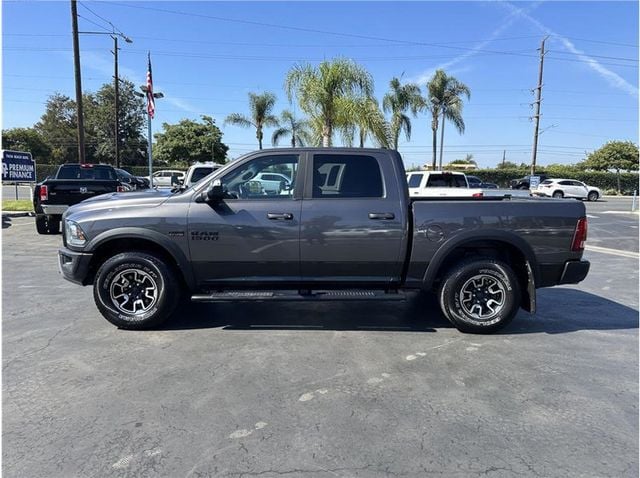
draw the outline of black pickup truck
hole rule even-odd
[[[55,234],[60,232],[60,224],[63,213],[71,206],[91,197],[111,192],[121,192],[125,190],[119,180],[113,167],[108,165],[78,164],[64,164],[59,167],[55,175],[36,185],[33,198],[34,210],[36,214],[36,229],[39,234]]]
[[[173,314],[182,295],[201,302],[244,300],[399,300],[410,289],[436,293],[445,316],[463,332],[490,333],[507,324],[521,308],[535,312],[536,288],[583,281],[590,267],[582,258],[588,228],[582,202],[535,198],[495,197],[461,198],[410,198],[402,159],[396,151],[358,148],[305,148],[264,150],[246,155],[223,166],[190,188],[164,192],[115,194],[89,200],[70,208],[64,216],[63,248],[59,252],[59,268],[66,279],[81,285],[93,284],[95,303],[105,318],[121,328],[138,329],[156,326]],[[281,174],[292,180],[268,194],[260,179],[266,174]]]

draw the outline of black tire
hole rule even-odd
[[[35,218],[35,221],[37,232],[42,235],[49,234],[48,224],[47,223],[46,216],[42,214],[37,214]]]
[[[36,214],[35,220],[37,232],[43,235],[54,234],[58,234],[60,231],[60,220],[44,214]]]
[[[588,198],[587,196],[588,201],[596,201],[599,199],[599,195],[598,192],[594,191],[592,191],[588,193]]]
[[[174,277],[174,272],[163,261],[152,255],[141,252],[119,253],[105,261],[98,270],[94,283],[94,300],[100,312],[109,322],[123,329],[139,330],[158,326],[172,315],[180,299],[180,285]],[[132,294],[135,299],[132,304],[129,300]]]
[[[552,196],[554,198],[562,198],[564,197],[564,193],[561,191],[555,191]]]
[[[491,258],[476,258],[460,262],[448,271],[442,282],[439,292],[439,300],[440,306],[446,318],[457,328],[462,332],[484,334],[492,333],[506,326],[515,316],[520,308],[521,294],[520,285],[516,276],[511,267],[505,263]],[[496,305],[491,302],[500,303]]]

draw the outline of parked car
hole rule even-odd
[[[494,183],[483,182],[479,177],[471,175],[466,175],[467,181],[470,188],[493,189],[498,189],[498,185]]]
[[[149,188],[149,184],[147,179],[143,177],[138,177],[133,175],[127,171],[123,169],[119,168],[114,168],[118,179],[126,189],[131,190],[136,190]]]
[[[199,181],[221,167],[222,165],[211,162],[209,163],[198,163],[193,165],[189,167],[185,175],[183,186],[186,188],[191,187]]]
[[[510,189],[530,189],[530,179],[531,175],[527,175],[522,178],[516,179],[510,181]],[[540,182],[544,181],[549,177],[545,174],[537,174],[540,178]]]
[[[281,173],[269,172],[263,172],[265,173],[260,173],[253,179],[260,182],[264,191],[268,194],[279,194],[283,191],[286,191],[291,185],[291,178]]]
[[[586,199],[590,201],[597,201],[601,194],[600,188],[589,186],[580,181],[569,179],[548,179],[542,181],[535,192],[536,195],[546,196],[558,198],[569,198]]]
[[[437,172],[424,171],[407,173],[407,180],[409,188],[409,193],[411,197],[480,197],[529,196],[529,191],[517,191],[509,189],[485,188],[475,186],[469,181],[469,177],[465,173],[459,172],[435,171]]]
[[[585,204],[575,201],[550,201],[533,198],[415,198],[408,195],[403,160],[396,150],[362,148],[285,148],[259,151],[245,155],[190,188],[170,192],[114,194],[79,204],[67,210],[59,267],[65,278],[80,285],[93,285],[96,305],[106,319],[120,328],[139,329],[157,326],[173,314],[183,293],[197,302],[302,300],[402,300],[406,290],[436,291],[442,313],[463,332],[493,333],[511,321],[521,307],[531,312],[535,311],[535,288],[581,282],[589,271],[589,262],[582,260],[587,230]],[[289,196],[254,193],[257,175],[279,169],[292,171],[291,180],[297,185]],[[296,181],[296,173],[304,175],[304,180]]]
[[[80,164],[64,164],[59,167],[55,175],[47,177],[44,181],[34,187],[33,203],[36,216],[35,221],[37,232],[41,234],[55,234],[60,232],[60,224],[63,213],[71,206],[89,198],[111,192],[125,192],[125,187],[118,179],[115,169],[108,165]]]
[[[165,187],[169,188],[177,186],[184,182],[185,176],[185,172],[178,170],[159,170],[153,174],[153,187],[159,187],[163,188]],[[148,175],[145,179],[149,180]]]

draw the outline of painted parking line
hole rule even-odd
[[[633,258],[637,259],[640,258],[640,253],[633,252],[621,250],[602,247],[590,245],[586,245],[585,248],[588,251],[596,252],[613,255],[624,257]]]

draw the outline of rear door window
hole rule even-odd
[[[356,156],[344,155],[318,154],[313,157],[313,175],[312,198],[379,198],[385,196],[381,171],[378,162],[374,157],[358,155]]]
[[[464,176],[460,175],[442,173],[442,174],[437,173],[435,174],[430,174],[427,183],[426,187],[437,187],[460,188],[466,188],[467,186]]]

